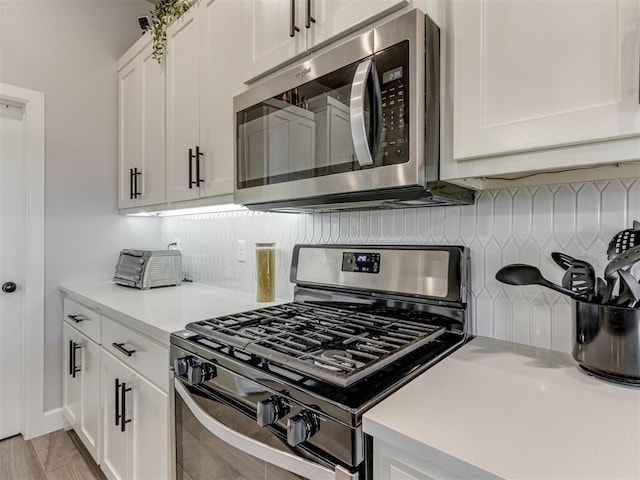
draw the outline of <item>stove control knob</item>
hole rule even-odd
[[[287,424],[287,443],[291,446],[296,446],[308,440],[319,431],[319,419],[317,415],[307,411],[304,411],[288,419]]]
[[[258,424],[262,426],[272,425],[289,413],[290,409],[288,402],[286,400],[273,395],[268,399],[258,402],[256,419]]]
[[[185,376],[191,363],[191,357],[181,357],[183,358],[178,358],[174,360],[174,369],[175,373],[179,376]]]
[[[201,364],[193,364],[188,368],[187,375],[187,379],[191,385],[199,385],[204,383],[209,380],[215,378],[217,374],[215,366],[207,363],[203,363]]]

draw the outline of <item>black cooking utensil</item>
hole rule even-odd
[[[599,277],[598,276],[596,280],[595,295],[595,300],[600,303],[601,303],[606,293],[607,287],[607,283],[603,278]]]
[[[640,300],[640,284],[627,270],[618,270],[621,280],[621,284],[624,288],[616,300],[616,305],[623,306],[634,307]]]
[[[513,285],[531,285],[535,284],[543,286],[566,295],[575,300],[584,300],[581,296],[575,293],[571,290],[555,284],[549,281],[543,277],[539,269],[533,266],[522,264],[512,264],[503,267],[496,273],[495,278],[502,283]]]
[[[640,261],[640,246],[636,246],[622,253],[616,258],[609,262],[606,267],[604,277],[607,283],[607,289],[602,300],[602,304],[609,304],[612,299],[612,295],[617,277],[620,270],[631,268],[636,262]]]
[[[640,244],[624,252],[614,259],[609,262],[605,269],[605,279],[613,278],[618,270],[630,268],[634,264],[640,260]]]
[[[616,258],[626,251],[636,246],[640,245],[640,229],[636,229],[635,227],[638,222],[634,221],[634,229],[627,229],[619,232],[613,237],[608,246],[607,253],[607,259],[612,260]]]
[[[560,266],[564,270],[568,270],[571,265],[571,263],[575,258],[567,254],[559,252],[551,252],[551,256],[555,263]]]
[[[562,285],[564,288],[568,288],[572,291],[580,295],[585,301],[592,301],[595,291],[595,286],[596,282],[595,273],[593,266],[587,262],[575,259],[573,259],[563,278]]]
[[[562,286],[584,297],[584,300],[591,301],[595,293],[596,282],[595,271],[592,265],[585,261],[579,260],[567,254],[560,252],[552,252],[551,256],[555,263],[566,271],[562,280]]]

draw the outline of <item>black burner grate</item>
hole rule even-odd
[[[282,365],[343,387],[348,386],[381,368],[385,365],[435,339],[445,331],[444,327],[420,322],[405,318],[396,318],[351,308],[294,302],[286,304],[192,323],[188,328],[214,340],[246,351],[274,363]]]

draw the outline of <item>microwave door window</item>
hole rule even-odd
[[[351,108],[350,104],[352,85],[359,61],[348,66],[289,90],[285,91],[254,106],[238,113],[238,189],[318,177],[362,169],[356,159],[351,128]],[[370,101],[368,92],[365,104],[364,121],[369,131]]]

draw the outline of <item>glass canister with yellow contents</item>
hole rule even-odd
[[[270,302],[275,300],[275,248],[275,243],[256,243],[256,269],[257,279],[256,300],[259,302]]]

